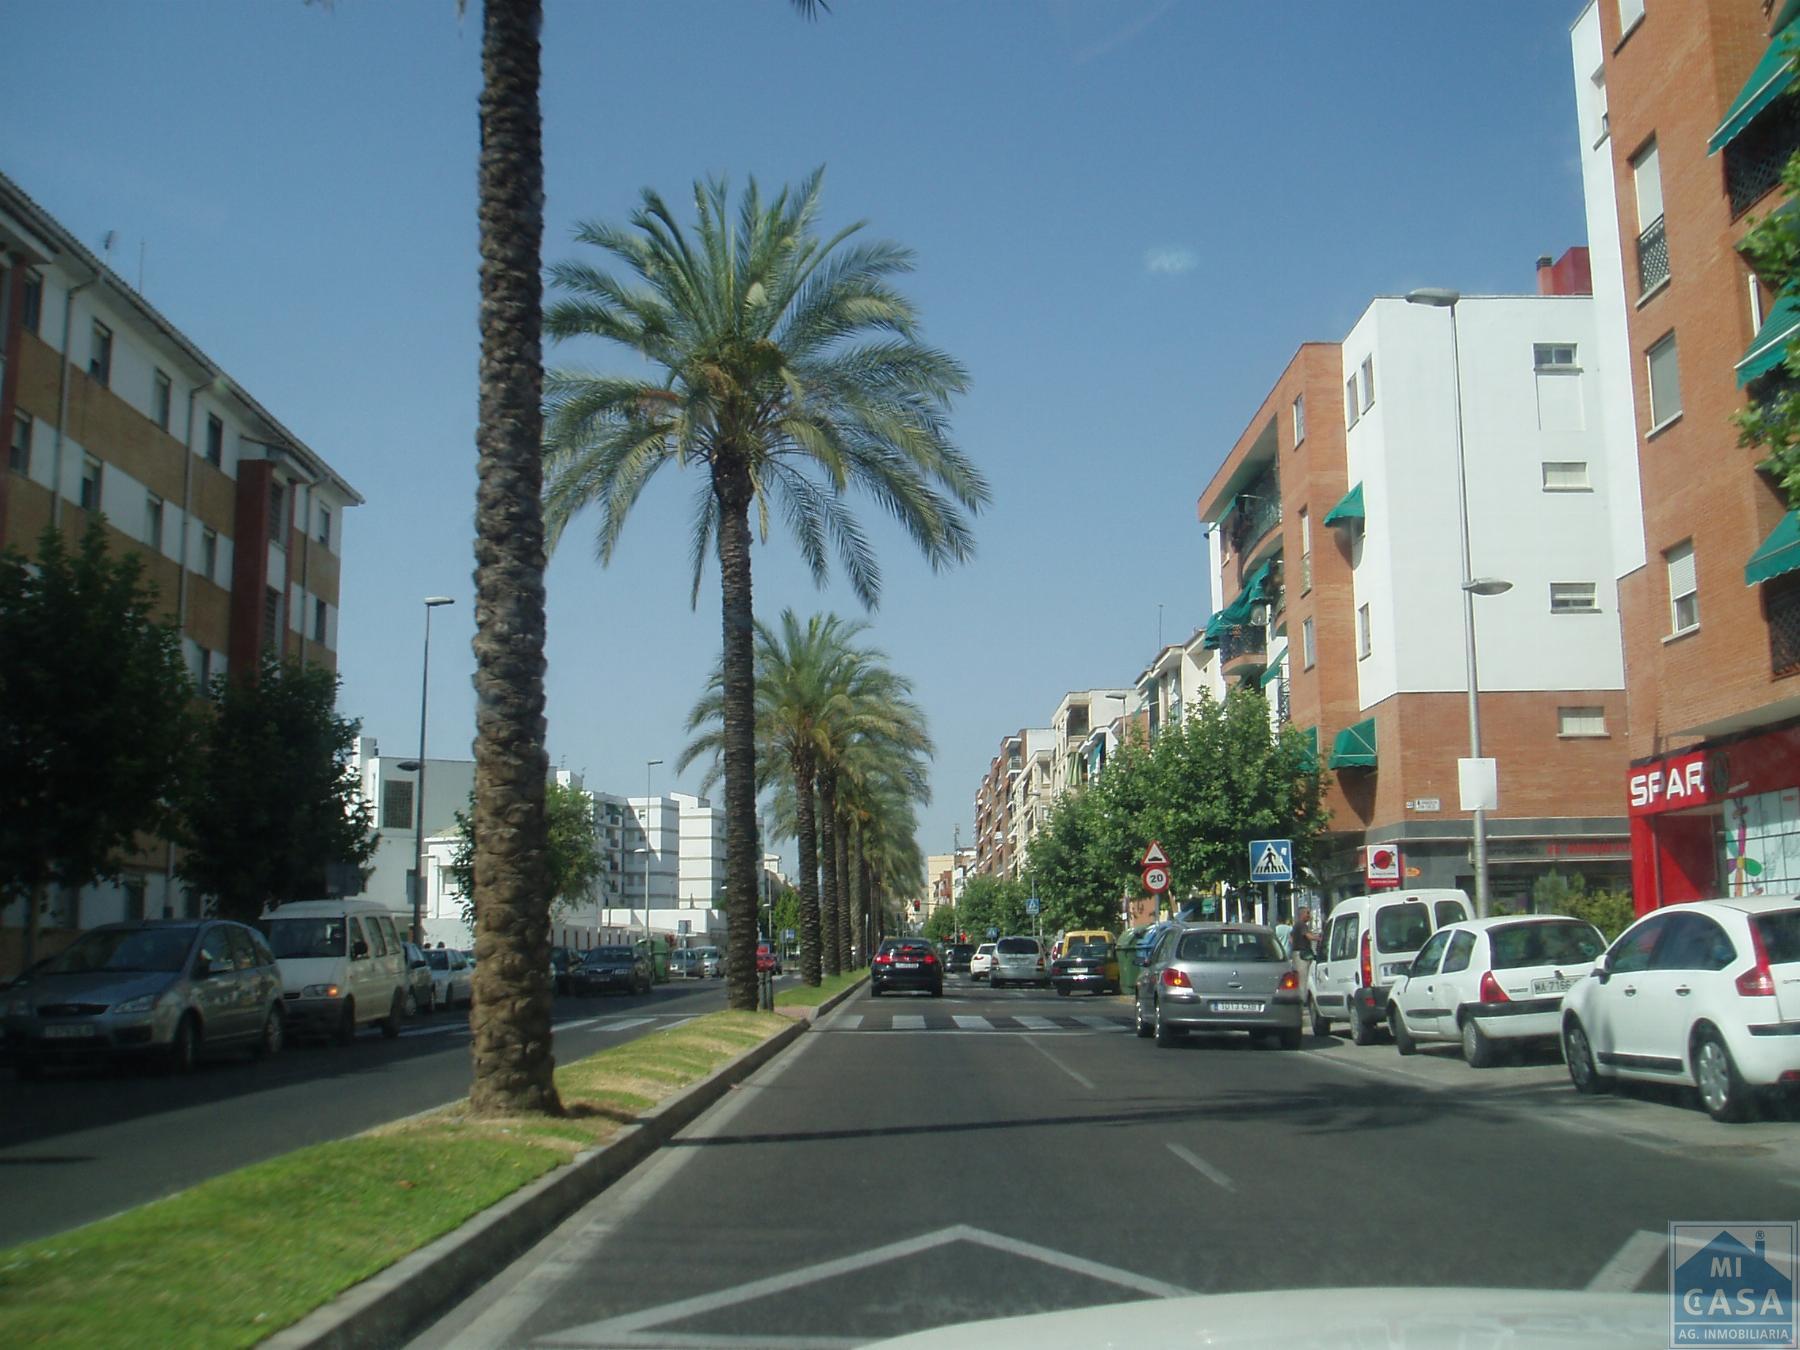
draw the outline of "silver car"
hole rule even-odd
[[[281,976],[273,953],[260,933],[240,923],[216,921],[143,921],[105,925],[86,932],[52,961],[6,992],[3,1003],[5,1043],[20,1078],[35,1078],[44,1064],[127,1055],[154,1055],[179,1072],[191,1069],[198,1054],[214,1048],[242,1047],[258,1058],[280,1051],[285,1037]]]
[[[1136,985],[1136,1032],[1140,1038],[1154,1035],[1159,1046],[1170,1047],[1188,1032],[1244,1032],[1275,1037],[1284,1050],[1301,1047],[1301,997],[1296,973],[1272,930],[1264,925],[1213,923],[1171,924],[1159,933]]]
[[[991,987],[998,988],[1011,984],[1027,984],[1050,987],[1049,963],[1042,943],[1036,937],[1022,936],[1006,936],[999,939],[995,945],[990,981]]]

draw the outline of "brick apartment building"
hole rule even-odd
[[[1780,358],[1800,323],[1796,301],[1770,294],[1737,249],[1752,220],[1782,206],[1778,173],[1800,143],[1800,104],[1788,88],[1794,73],[1785,51],[1800,2],[1592,0],[1571,31],[1590,236],[1616,258],[1618,303],[1633,371],[1630,393],[1642,480],[1643,546],[1619,575],[1632,761],[1618,792],[1630,809],[1634,892],[1640,909],[1706,895],[1800,888],[1800,527],[1774,484],[1756,468],[1759,451],[1740,447],[1729,415],[1785,376]]]
[[[1012,829],[1011,788],[1014,777],[1022,771],[1024,732],[1003,737],[999,751],[992,759],[975,797],[975,835],[973,869],[975,873],[997,877],[1011,876],[1014,863],[1011,850]]]

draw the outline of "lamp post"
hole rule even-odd
[[[429,596],[424,599],[425,619],[422,665],[420,723],[418,758],[414,764],[416,788],[415,817],[415,839],[412,906],[413,910],[412,940],[416,945],[423,946],[423,921],[425,870],[423,844],[426,774],[426,741],[431,613],[434,608],[454,604],[454,599],[444,596]],[[409,766],[403,761],[400,766],[403,770]]]
[[[643,824],[645,836],[644,847],[645,858],[644,937],[647,951],[650,937],[650,904],[651,852],[649,830],[649,816],[653,767],[663,764],[663,760],[658,758],[647,760],[646,773],[646,798]]]
[[[1492,577],[1475,577],[1472,572],[1469,515],[1460,384],[1460,369],[1456,307],[1461,295],[1450,289],[1422,288],[1407,293],[1406,302],[1450,310],[1456,479],[1460,530],[1461,574],[1460,586],[1463,596],[1466,682],[1471,759],[1482,759],[1474,603],[1474,597],[1497,595],[1511,589],[1512,582]],[[1479,806],[1472,811],[1472,860],[1474,871],[1476,916],[1487,918],[1490,908],[1485,809]]]

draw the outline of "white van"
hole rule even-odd
[[[257,924],[274,950],[284,987],[284,1005],[291,1033],[313,1032],[328,1035],[347,1045],[360,1027],[378,1022],[385,1037],[397,1037],[405,1011],[409,972],[401,934],[388,910],[373,901],[358,899],[290,902],[267,910]]]
[[[1355,1045],[1367,1045],[1385,1030],[1390,987],[1438,928],[1474,917],[1468,895],[1457,889],[1418,889],[1387,891],[1342,899],[1329,913],[1317,956],[1307,975],[1306,1006],[1313,1035],[1328,1036],[1332,1023],[1347,1022]]]

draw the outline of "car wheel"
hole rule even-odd
[[[1392,1005],[1389,1012],[1390,1029],[1396,1049],[1401,1056],[1413,1056],[1419,1051],[1417,1043],[1405,1025],[1402,1013],[1397,1005]]]
[[[1565,1022],[1562,1038],[1564,1057],[1572,1084],[1578,1092],[1589,1095],[1599,1095],[1607,1090],[1606,1080],[1599,1075],[1589,1040],[1579,1020],[1572,1016]]]
[[[1164,1021],[1159,1001],[1155,1011],[1154,1033],[1156,1044],[1163,1048],[1173,1047],[1181,1038],[1182,1033],[1172,1025]]]
[[[1058,995],[1066,997],[1071,994],[1071,990],[1066,987],[1058,987],[1056,991]]]
[[[335,1035],[335,1039],[339,1045],[349,1045],[354,1042],[356,1031],[354,1000],[346,999],[343,1005]]]
[[[193,1070],[198,1056],[199,1035],[194,1015],[187,1014],[179,1021],[167,1053],[166,1063],[170,1072],[177,1074],[187,1074]]]
[[[285,1018],[280,1006],[272,1006],[267,1015],[260,1035],[253,1048],[253,1058],[260,1060],[267,1059],[279,1054],[285,1043]]]
[[[931,995],[935,998],[941,998],[943,994],[943,986],[940,984],[935,986],[931,990]]]
[[[1144,1017],[1141,1006],[1134,1002],[1134,1028],[1136,1036],[1140,1038],[1149,1038],[1153,1033],[1154,1029],[1152,1024]]]
[[[426,991],[425,1015],[431,1015],[437,1011],[435,989],[435,984]]]
[[[880,997],[883,991],[878,983],[871,981],[870,994],[871,998]]]
[[[1330,1022],[1320,1014],[1315,1001],[1308,999],[1308,1011],[1311,1031],[1314,1036],[1322,1038],[1330,1035]]]
[[[1476,1019],[1472,1016],[1464,1018],[1461,1039],[1463,1057],[1470,1067],[1479,1069],[1489,1067],[1494,1063],[1496,1056],[1494,1043],[1480,1027]]]
[[[1299,1027],[1289,1029],[1285,1028],[1280,1031],[1278,1037],[1278,1043],[1281,1049],[1287,1051],[1296,1051],[1300,1049],[1302,1044],[1302,1033]]]
[[[388,1016],[380,1024],[382,1035],[387,1039],[397,1038],[400,1034],[404,1011],[404,1000],[401,992],[396,990],[392,999]]]
[[[1728,1049],[1718,1031],[1710,1026],[1703,1026],[1695,1033],[1692,1051],[1692,1069],[1702,1105],[1715,1121],[1734,1123],[1745,1119],[1751,1091],[1739,1074]]]
[[[1367,1046],[1375,1041],[1377,1034],[1376,1028],[1365,1019],[1361,1010],[1353,1006],[1350,1013],[1350,1026],[1352,1043],[1358,1046]]]

